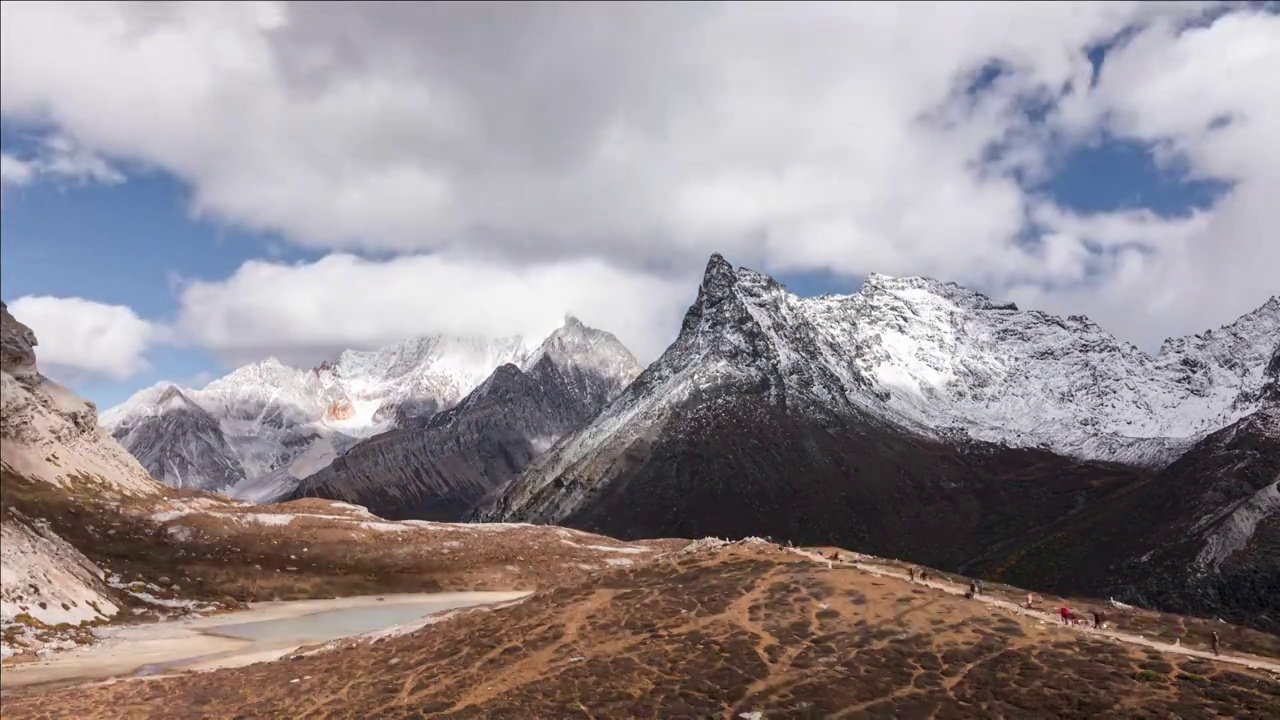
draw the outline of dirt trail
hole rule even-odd
[[[1197,657],[1215,661],[1235,664],[1280,675],[1280,663],[1225,654],[1215,655],[1211,652],[1156,641],[1137,635],[1111,630],[1097,630],[1090,627],[1072,625],[1064,627],[1086,635],[1109,637],[1121,642],[1152,648],[1164,652]],[[911,581],[909,574],[859,561],[834,560],[813,551],[791,547],[792,552],[820,563],[856,568],[870,574]],[[1025,616],[1036,618],[1060,626],[1061,620],[1055,615],[1026,608],[1018,604],[986,595],[978,595],[975,600]],[[950,582],[918,579],[913,582],[947,592],[954,595],[964,595],[967,589]],[[855,555],[850,551],[845,551],[850,555]]]

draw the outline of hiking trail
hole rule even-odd
[[[973,599],[1011,612],[1044,621],[1082,634],[1111,638],[1117,641],[1151,648],[1164,652],[1196,657],[1208,660],[1235,664],[1258,670],[1263,670],[1280,676],[1280,663],[1226,654],[1215,655],[1211,652],[1157,641],[1135,634],[1105,629],[1099,630],[1087,626],[1063,625],[1057,615],[1027,608],[1019,604],[983,594]],[[857,559],[865,556],[846,550],[839,551],[855,560],[836,560],[822,555],[815,551],[798,548],[788,548],[792,552],[816,562],[855,568],[867,573],[883,577],[891,577],[945,591],[953,595],[964,596],[966,589],[948,581],[911,579],[908,573],[894,570]]]

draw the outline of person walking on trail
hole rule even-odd
[[[1062,619],[1064,625],[1070,625],[1071,610],[1064,606],[1060,608],[1060,615]]]
[[[975,595],[982,593],[983,589],[983,582],[981,579],[977,579],[974,583]]]
[[[914,566],[909,567],[910,579],[912,583],[916,582],[916,570]]]
[[[1220,639],[1217,631],[1212,632],[1212,650],[1215,656],[1219,655]]]

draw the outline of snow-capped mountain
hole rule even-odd
[[[978,440],[1011,446],[1041,448],[1074,458],[1162,466],[1209,433],[1256,410],[1264,370],[1280,339],[1280,297],[1221,329],[1167,342],[1155,358],[1117,339],[1083,316],[1061,318],[999,302],[956,285],[923,278],[868,277],[859,294],[801,299],[762,273],[733,268],[717,254],[708,265],[697,301],[688,311],[678,340],[593,422],[532,468],[513,493],[533,493],[584,458],[599,456],[606,446],[623,446],[663,425],[677,408],[719,387],[740,387],[780,407],[821,416],[863,416],[933,439]],[[554,516],[570,511],[574,501],[567,501]]]
[[[321,497],[365,505],[380,516],[392,519],[456,520],[464,516],[481,497],[526,466],[564,434],[583,424],[624,388],[642,370],[632,355],[612,334],[585,326],[575,318],[569,318],[524,360],[523,368],[509,363],[500,366],[459,404],[410,428],[401,428],[361,442],[317,473],[304,479],[291,497]]]
[[[227,492],[237,497],[260,499],[287,493],[296,479],[319,469],[359,440],[393,428],[399,423],[409,425],[457,403],[502,363],[525,361],[538,348],[519,338],[489,340],[438,336],[412,339],[378,351],[344,351],[337,360],[312,369],[292,368],[273,358],[242,367],[200,389],[183,389],[166,382],[142,391],[102,415],[102,424],[158,477],[171,484]]]
[[[1111,547],[1150,548],[1147,536],[1120,541],[1132,528],[1106,508],[1121,507],[1162,469],[1216,431],[1263,411],[1274,390],[1269,373],[1280,342],[1280,300],[1275,298],[1226,327],[1170,342],[1154,357],[1116,339],[1082,316],[1064,319],[998,302],[965,288],[928,279],[871,276],[856,295],[798,298],[761,273],[733,267],[714,255],[676,341],[618,397],[497,492],[475,514],[476,519],[550,522],[627,537],[769,534],[809,544],[835,544],[945,567],[978,567],[1030,586],[1069,591],[1116,586]],[[1271,521],[1244,523],[1267,532],[1277,516],[1262,483],[1245,493],[1210,493],[1187,510],[1207,519],[1206,530],[1265,512]],[[1040,545],[1057,531],[1069,536],[1097,517],[1094,537],[1111,538],[1093,559],[1059,544]],[[1021,552],[1072,574],[1059,577],[1038,566],[1012,561]],[[1263,495],[1241,514],[1231,509],[1257,491]],[[1158,491],[1150,500],[1166,508],[1170,498]]]

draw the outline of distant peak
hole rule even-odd
[[[580,329],[584,327],[584,324],[575,316],[569,313],[565,313],[562,327],[569,329]]]

